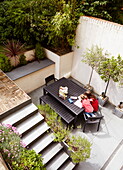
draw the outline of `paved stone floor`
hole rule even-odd
[[[93,125],[87,126],[86,131],[84,134],[92,143],[91,157],[84,162],[80,163],[75,169],[76,170],[123,170],[123,131],[122,133],[123,125],[123,119],[118,117],[112,113],[112,111],[114,108],[114,106],[109,103],[104,106],[106,107],[101,107],[101,111],[104,116],[104,118],[101,123],[100,129],[97,133],[96,129],[96,125]],[[37,89],[29,94],[29,95],[32,99],[32,100],[35,105],[39,104],[39,97],[43,94],[42,87],[38,89]],[[83,133],[81,128],[77,128],[72,132],[73,134],[83,136]],[[79,121],[78,120],[77,125],[81,125],[83,123]]]
[[[22,90],[12,81],[0,70],[0,115],[5,112],[13,108],[30,99],[30,97]]]

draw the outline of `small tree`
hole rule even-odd
[[[88,49],[88,47],[84,54],[83,57],[85,58],[81,60],[83,61],[81,62],[84,62],[90,66],[92,67],[91,74],[89,80],[88,86],[90,86],[91,81],[93,73],[93,70],[98,68],[102,60],[103,61],[105,60],[105,56],[106,56],[109,54],[105,52],[106,53],[103,53],[103,49],[97,46],[98,45],[94,46],[92,45],[91,49]]]
[[[121,79],[123,79],[123,61],[120,55],[119,54],[117,58],[113,58],[115,57],[113,56],[110,58],[106,58],[105,61],[103,61],[101,62],[99,67],[98,68],[98,72],[100,75],[101,79],[105,81],[106,83],[107,81],[107,83],[104,94],[106,95],[106,94],[110,80],[111,79],[115,82],[120,82]]]
[[[71,150],[70,156],[73,162],[75,163],[79,163],[86,160],[86,159],[90,158],[91,150],[92,143],[87,140],[89,139],[83,138],[80,136],[72,136],[71,138],[70,136],[68,143],[67,143],[69,147],[70,148],[68,148],[70,152]]]

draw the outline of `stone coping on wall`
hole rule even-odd
[[[11,72],[7,72],[6,75],[12,80],[16,80],[20,78],[30,74],[31,73],[35,72],[39,70],[49,66],[53,64],[55,64],[55,62],[54,62],[49,59],[46,58],[40,61],[41,62],[35,61],[31,63],[28,63],[28,64],[17,68],[12,70]]]

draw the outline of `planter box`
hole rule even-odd
[[[103,106],[108,102],[109,98],[110,97],[105,97],[104,99],[100,96],[98,99],[100,105]]]
[[[113,113],[117,116],[121,118],[123,115],[123,110],[122,110],[117,107],[115,107],[115,110],[114,108]]]
[[[50,75],[55,73],[55,63],[52,61],[46,58],[45,59],[40,61],[41,62],[35,61],[31,63],[27,63],[29,64],[22,66],[15,69],[10,72],[7,72],[6,75],[18,85],[21,89],[27,93],[29,93],[38,88],[44,85],[45,83],[45,78]]]

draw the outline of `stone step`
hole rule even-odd
[[[56,156],[57,157],[53,157],[55,158],[53,159],[46,165],[46,169],[49,170],[59,170],[57,169],[61,167],[60,166],[69,158],[69,155],[64,152],[64,150],[60,151]]]
[[[27,133],[22,137],[22,139],[26,145],[29,145],[30,144],[39,137],[43,134],[49,129],[51,128],[46,124],[48,123],[44,122],[42,123],[41,123],[36,127]]]
[[[71,161],[69,159],[58,169],[61,170],[73,170],[75,168],[76,164],[75,164]]]
[[[123,170],[123,162],[122,158],[123,154],[123,140],[121,140],[121,141],[117,147],[116,148],[112,155],[110,157],[105,164],[102,169],[109,170]]]
[[[55,156],[63,147],[60,143],[58,143],[54,142],[53,145],[48,147],[45,151],[46,152],[41,153],[42,155],[44,165],[45,164]]]
[[[15,112],[14,112],[1,120],[1,122],[5,124],[9,124],[13,125],[22,119],[23,119],[27,116],[33,113],[36,113],[38,110],[38,108],[32,103],[28,105],[23,108],[22,108],[19,110]]]
[[[47,133],[43,136],[41,136],[41,138],[34,142],[30,147],[30,149],[34,149],[36,153],[39,153],[49,145],[52,143],[55,137],[54,137],[53,133]]]
[[[38,112],[36,113],[28,118],[28,119],[25,120],[18,125],[16,126],[18,130],[19,134],[22,134],[27,131],[34,126],[43,120],[44,120],[44,117]]]

